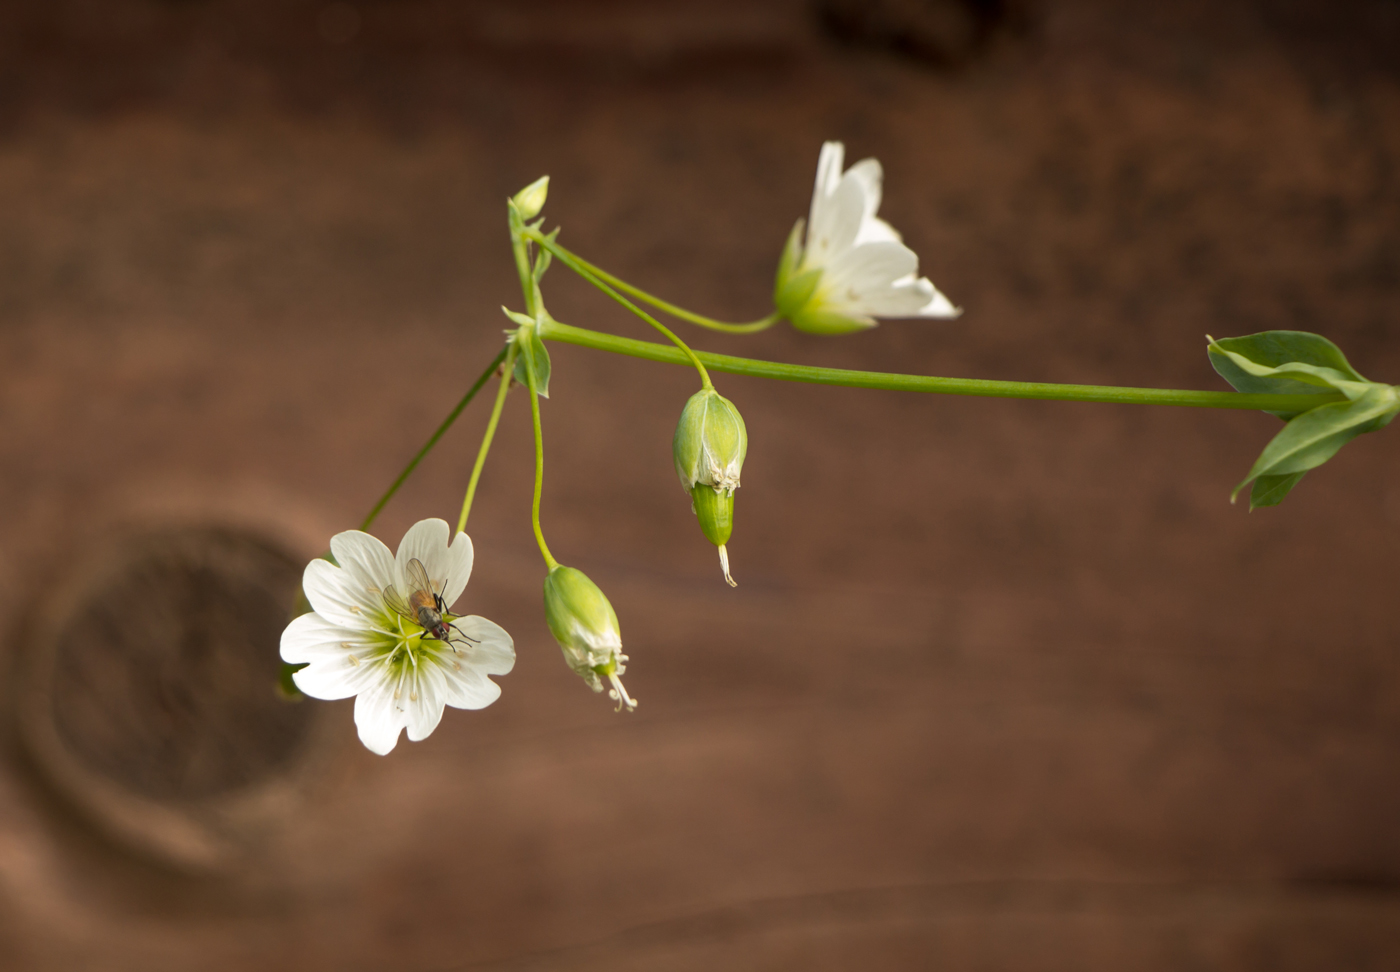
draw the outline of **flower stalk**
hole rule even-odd
[[[527,236],[583,277],[602,281],[617,290],[652,306],[671,316],[714,331],[735,334],[748,334],[762,331],[771,327],[783,318],[778,311],[758,320],[746,323],[732,323],[720,321],[685,309],[653,295],[605,271],[562,246],[555,240],[537,231],[526,231]]]
[[[462,412],[506,358],[509,349],[502,349],[472,386],[373,507],[358,528],[362,531],[367,531],[382,510],[420,463],[455,422]],[[465,507],[461,523],[465,525],[466,511]],[[471,484],[473,489],[475,485],[475,473]],[[470,506],[470,490],[466,506]],[[459,532],[464,526],[459,526]]]
[[[468,484],[457,526],[457,532],[464,532],[479,480],[496,431],[510,385],[516,351],[515,343],[511,342],[492,364],[501,368],[501,377],[498,391]]]
[[[709,369],[724,373],[786,381],[861,388],[984,397],[1293,412],[1299,412],[1346,399],[1339,391],[1311,394],[1252,394],[1210,391],[952,378],[807,366],[694,351],[695,356]],[[685,365],[691,362],[674,349],[658,343],[620,337],[552,321],[541,330],[542,338],[663,363]]]

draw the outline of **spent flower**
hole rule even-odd
[[[471,539],[460,531],[449,545],[449,527],[442,519],[423,519],[408,530],[394,555],[378,538],[354,529],[337,535],[330,542],[334,564],[320,558],[309,563],[302,586],[313,611],[294,619],[281,636],[281,656],[287,663],[308,665],[292,676],[298,688],[309,697],[329,700],[356,697],[354,718],[364,746],[381,756],[393,750],[404,727],[413,742],[426,738],[439,725],[445,705],[463,709],[481,709],[498,699],[501,688],[486,676],[509,674],[515,662],[514,642],[505,630],[483,617],[454,615],[450,609],[465,589],[474,563]]]
[[[797,329],[818,334],[843,334],[874,327],[877,317],[901,318],[914,317],[951,318],[962,313],[925,277],[917,277],[918,258],[890,225],[876,216],[882,198],[882,167],[876,158],[864,159],[843,172],[844,144],[832,141],[822,146],[808,222],[797,221],[779,264],[775,292],[776,307]]]
[[[747,434],[743,419],[736,407],[710,386],[694,394],[686,404],[673,439],[673,453],[677,472],[683,488],[692,497],[692,506],[706,537],[717,546],[725,580],[731,586],[737,586],[731,576],[726,545],[732,533],[734,492],[740,485],[740,474],[747,450]]]
[[[609,697],[618,702],[619,712],[624,706],[631,712],[638,703],[628,695],[621,681],[628,657],[623,654],[618,621],[610,602],[593,581],[577,569],[556,564],[550,569],[544,584],[544,600],[547,624],[560,646],[567,663],[595,692],[602,692],[604,677],[610,682]]]

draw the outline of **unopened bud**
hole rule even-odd
[[[732,586],[736,586],[730,574],[726,544],[732,532],[734,492],[740,485],[740,476],[747,449],[747,432],[742,418],[736,407],[712,388],[705,388],[693,395],[685,407],[673,439],[673,450],[677,472],[683,487],[692,499],[693,507],[705,536],[717,546],[726,581]]]
[[[609,601],[593,581],[578,569],[555,565],[544,581],[544,601],[547,624],[560,646],[567,663],[595,692],[603,691],[602,679],[606,678],[612,685],[608,696],[618,702],[619,712],[624,706],[630,711],[638,705],[627,693],[620,679],[628,659],[623,653],[617,617]]]
[[[542,210],[546,202],[549,182],[549,176],[545,175],[518,192],[513,198],[514,204],[522,220],[530,220],[537,216]]]

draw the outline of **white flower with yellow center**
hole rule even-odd
[[[875,326],[877,317],[898,318],[920,317],[951,318],[962,313],[925,277],[917,277],[918,258],[889,224],[875,216],[881,202],[882,168],[877,159],[864,159],[843,173],[844,144],[826,141],[821,152],[808,223],[799,220],[789,238],[779,268],[775,290],[776,309],[800,330],[823,334],[847,333]]]
[[[449,610],[466,587],[473,564],[473,547],[467,535],[459,532],[450,546],[448,525],[441,519],[426,519],[408,529],[395,556],[379,539],[360,531],[341,532],[331,540],[331,552],[339,566],[318,558],[304,570],[303,589],[314,612],[296,618],[283,632],[280,655],[288,664],[308,664],[292,676],[298,688],[309,697],[328,700],[356,697],[355,719],[360,739],[368,749],[383,756],[395,747],[402,728],[414,742],[426,738],[439,725],[445,705],[466,709],[481,709],[498,699],[501,688],[486,676],[509,674],[515,662],[514,642],[506,631],[483,617],[454,615]]]

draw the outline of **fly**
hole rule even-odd
[[[440,591],[431,581],[422,562],[416,558],[409,560],[405,568],[405,577],[409,592],[406,602],[391,584],[382,591],[383,598],[387,606],[398,615],[422,628],[424,637],[430,636],[450,646],[453,639],[472,641],[450,622],[444,620],[447,608]]]

